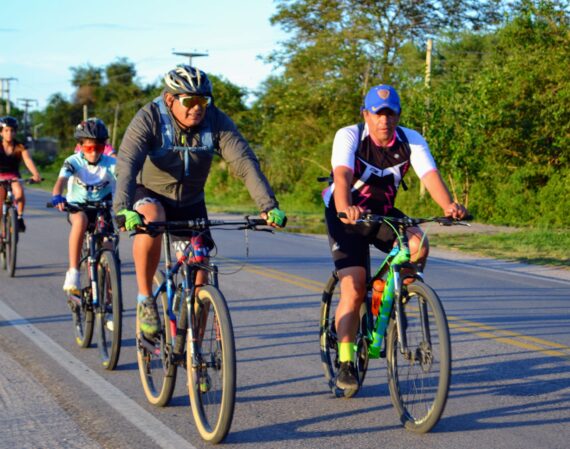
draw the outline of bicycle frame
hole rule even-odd
[[[4,201],[2,205],[2,214],[3,212],[2,218],[3,230],[6,229],[7,212],[10,207],[15,209],[16,205],[14,202],[14,196],[11,185],[13,181],[9,181],[4,181],[0,182],[0,184],[5,188],[6,192],[6,196]]]
[[[92,305],[95,307],[99,305],[99,290],[97,280],[97,262],[100,258],[102,253],[110,250],[116,253],[118,246],[118,239],[116,233],[111,234],[104,231],[105,221],[105,209],[97,209],[96,221],[94,225],[95,227],[92,231],[88,229],[85,235],[86,242],[88,247],[88,254],[80,260],[80,266],[83,261],[87,260],[89,268],[89,273],[91,288]],[[106,248],[104,245],[106,237],[112,242],[112,249]],[[76,299],[80,302],[81,298]],[[98,247],[98,242],[101,245]],[[70,294],[71,297],[75,297]]]
[[[188,332],[189,341],[195,342],[193,326],[189,325],[187,321],[190,314],[190,310],[193,310],[195,302],[195,294],[196,288],[195,277],[197,270],[201,269],[209,271],[214,274],[214,279],[216,279],[215,273],[216,269],[215,265],[207,265],[187,263],[189,257],[192,250],[192,245],[188,244],[181,255],[174,264],[171,261],[171,244],[170,235],[167,231],[163,237],[163,248],[165,256],[165,279],[156,289],[153,294],[153,298],[156,302],[160,294],[166,293],[167,297],[167,308],[166,313],[169,317],[171,341],[166,343],[174,349],[171,353],[175,356],[179,356],[183,355],[185,336],[180,330]],[[177,293],[181,294],[181,307],[183,298],[188,311],[185,316],[186,322],[179,323],[174,308],[174,300]],[[175,285],[174,278],[183,267],[182,291],[178,293],[178,285]],[[199,363],[196,357],[196,348],[192,348],[193,362],[197,367]]]
[[[367,336],[371,343],[369,347],[369,356],[372,358],[381,358],[381,347],[393,307],[395,307],[395,317],[398,331],[399,341],[401,345],[400,349],[403,355],[408,352],[406,337],[402,331],[401,312],[401,297],[403,280],[401,273],[401,268],[409,268],[415,271],[415,274],[405,276],[406,278],[410,277],[422,279],[422,277],[415,264],[411,263],[411,256],[409,246],[409,242],[404,225],[399,224],[397,229],[387,220],[383,220],[395,231],[397,238],[397,242],[370,280],[368,286],[368,291],[371,290],[373,281],[382,277],[387,271],[386,282],[382,297],[381,306],[376,323],[369,327]],[[367,312],[370,313],[370,309],[367,305]]]

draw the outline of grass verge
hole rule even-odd
[[[435,235],[430,237],[431,246],[441,248],[458,250],[479,255],[530,264],[555,266],[570,269],[570,232],[562,230],[551,230],[529,229],[515,232],[491,234],[473,234]]]

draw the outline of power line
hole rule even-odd
[[[35,103],[37,105],[39,104],[37,100],[35,99],[25,98],[21,98],[17,100],[21,102],[22,102],[24,106],[23,125],[24,123],[24,133],[27,137],[29,134],[29,115],[28,111],[30,106]]]

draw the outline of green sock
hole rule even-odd
[[[338,342],[338,348],[339,360],[342,364],[342,362],[354,362],[354,354],[355,352],[354,347],[354,343],[350,342]]]

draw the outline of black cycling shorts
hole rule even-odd
[[[142,185],[138,184],[136,188],[133,203],[135,204],[140,201],[143,202],[148,199],[161,204],[165,212],[166,221],[179,221],[192,220],[200,218],[208,219],[207,208],[204,200],[198,202],[186,207],[175,207],[171,205],[171,200],[149,189]],[[172,241],[184,241],[189,239],[192,235],[196,235],[197,232],[180,230],[171,232]],[[204,243],[210,251],[215,245],[209,229],[200,233],[204,238]]]
[[[380,250],[387,253],[392,249],[396,236],[395,232],[385,223],[372,225],[366,224],[348,225],[343,223],[337,216],[337,210],[333,207],[325,208],[325,218],[328,234],[329,244],[336,270],[356,266],[367,268],[367,264],[369,251],[369,246],[373,245]],[[399,210],[394,208],[384,215],[401,218],[406,216]]]
[[[88,224],[88,230],[92,232],[95,228],[96,221],[97,215],[97,210],[89,209],[90,210],[81,211],[87,216]],[[109,211],[107,210],[104,216],[105,222],[111,226],[113,222],[110,215]],[[78,211],[69,211],[67,214],[67,220],[71,225],[70,215],[80,212]],[[101,201],[112,201],[112,195],[110,194],[104,197]]]

